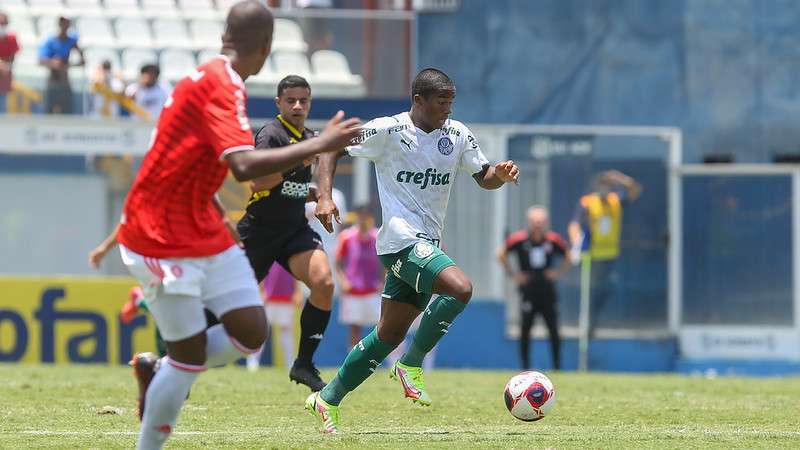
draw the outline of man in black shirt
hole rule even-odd
[[[545,321],[551,341],[551,351],[554,369],[560,369],[560,338],[558,328],[556,282],[570,267],[570,259],[566,244],[562,237],[557,233],[549,231],[549,219],[547,209],[539,205],[529,208],[527,215],[529,229],[518,231],[510,235],[503,246],[498,251],[498,258],[508,276],[514,279],[521,293],[521,313],[520,354],[523,371],[529,369],[529,337],[535,313],[540,313]],[[508,257],[510,252],[516,255],[519,270],[515,273],[512,269]],[[562,259],[558,269],[554,268],[558,257]]]
[[[300,317],[301,333],[298,354],[289,375],[290,380],[307,385],[315,392],[325,386],[312,360],[329,321],[334,287],[331,269],[319,235],[311,229],[305,216],[305,202],[316,199],[316,191],[310,188],[312,173],[311,166],[313,159],[286,172],[256,179],[251,184],[252,193],[244,216],[237,227],[252,267],[259,282],[265,278],[270,267],[276,261],[311,290]],[[280,113],[276,118],[262,127],[255,136],[256,149],[280,148],[312,137],[314,133],[304,127],[311,105],[311,89],[307,81],[300,76],[290,75],[279,82],[275,101]]]

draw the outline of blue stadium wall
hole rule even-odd
[[[450,328],[447,335],[440,343],[437,351],[435,364],[440,367],[457,368],[519,369],[518,341],[507,338],[505,334],[504,305],[494,302],[484,302],[473,300]],[[593,370],[635,372],[665,372],[674,370],[677,353],[677,345],[675,339],[599,339],[591,341],[589,366]],[[335,302],[332,320],[315,358],[318,365],[334,367],[339,365],[349,350],[349,329],[338,323],[338,302]],[[532,366],[541,370],[551,370],[552,366],[548,340],[535,339],[532,346]],[[562,344],[562,368],[566,370],[576,370],[578,357],[577,339],[565,339]],[[369,332],[364,328],[363,333]]]
[[[458,91],[455,114],[462,121],[502,123],[668,125],[683,129],[686,162],[699,162],[707,152],[733,153],[737,162],[768,162],[775,153],[800,152],[800,130],[793,121],[800,109],[800,9],[800,2],[789,0],[675,0],[655,2],[636,0],[462,0],[462,7],[454,14],[421,14],[419,21],[419,65],[442,68],[456,80]]]

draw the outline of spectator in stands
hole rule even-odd
[[[20,48],[14,33],[8,30],[9,17],[5,12],[0,12],[0,113],[6,113],[6,98],[12,87],[12,68],[15,55],[19,52]]]
[[[141,107],[149,113],[151,120],[156,121],[165,103],[171,94],[172,90],[171,86],[166,82],[159,80],[160,72],[160,68],[154,64],[147,64],[141,67],[139,80],[135,83],[127,87],[125,94],[137,103]]]
[[[83,52],[78,43],[78,37],[76,33],[70,31],[71,25],[71,20],[63,16],[58,18],[58,33],[48,38],[40,48],[39,53],[40,64],[47,67],[50,71],[45,90],[45,112],[57,114],[73,114],[73,95],[68,74],[70,56],[73,49],[78,52],[80,59],[76,66],[83,66],[85,62]]]
[[[110,60],[106,60],[94,68],[90,81],[90,91],[94,93],[91,114],[96,117],[118,117],[120,113],[120,99],[124,94],[125,88],[125,84],[120,73],[112,71],[112,65]]]
[[[529,352],[530,333],[536,313],[543,317],[550,337],[553,368],[560,370],[560,339],[558,326],[556,281],[571,267],[570,256],[565,242],[561,236],[549,229],[549,214],[547,209],[541,206],[533,206],[527,211],[528,228],[511,234],[506,241],[498,250],[497,256],[507,275],[515,281],[521,295],[520,309],[521,315],[520,342],[520,353],[522,370],[530,369]],[[514,271],[509,261],[509,253],[514,254],[518,271]],[[561,262],[557,266],[556,261],[560,258]]]
[[[616,271],[616,262],[620,253],[620,239],[622,227],[623,206],[634,201],[641,195],[642,186],[632,178],[616,170],[610,170],[596,176],[593,185],[593,191],[580,198],[572,220],[567,227],[573,255],[582,254],[581,263],[590,265],[590,304],[589,335],[593,336],[599,314],[614,294],[614,287],[618,281],[618,275]]]

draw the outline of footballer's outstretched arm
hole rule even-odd
[[[121,225],[118,223],[109,235],[95,248],[89,253],[88,262],[89,260],[89,266],[93,268],[98,269],[105,256],[117,243],[117,236]]]
[[[333,225],[331,217],[341,224],[338,208],[332,198],[333,179],[337,165],[338,159],[346,153],[344,151],[322,154],[319,158],[316,172],[317,182],[317,205],[315,211],[315,215],[323,226],[329,233],[333,233]]]
[[[483,170],[473,175],[473,177],[481,188],[489,190],[497,189],[506,183],[513,182],[518,185],[519,168],[513,161],[509,160],[496,164],[495,166],[485,165]]]
[[[285,171],[301,163],[306,159],[319,153],[339,151],[347,145],[360,134],[360,121],[356,118],[344,119],[344,113],[340,110],[327,124],[322,132],[318,137],[310,139],[288,146],[267,151],[242,151],[230,153],[226,157],[233,176],[240,182],[271,174]]]

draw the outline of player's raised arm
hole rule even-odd
[[[483,170],[473,175],[479,186],[485,189],[497,189],[506,183],[513,182],[518,185],[519,168],[512,160],[497,163],[495,166],[485,165]]]
[[[339,111],[327,124],[323,131],[318,137],[267,152],[245,151],[233,152],[226,155],[230,169],[237,181],[247,181],[258,177],[280,172],[290,169],[310,157],[323,152],[337,152],[349,144],[351,140],[359,135],[360,129],[360,122],[358,118],[344,119],[344,112]]]

